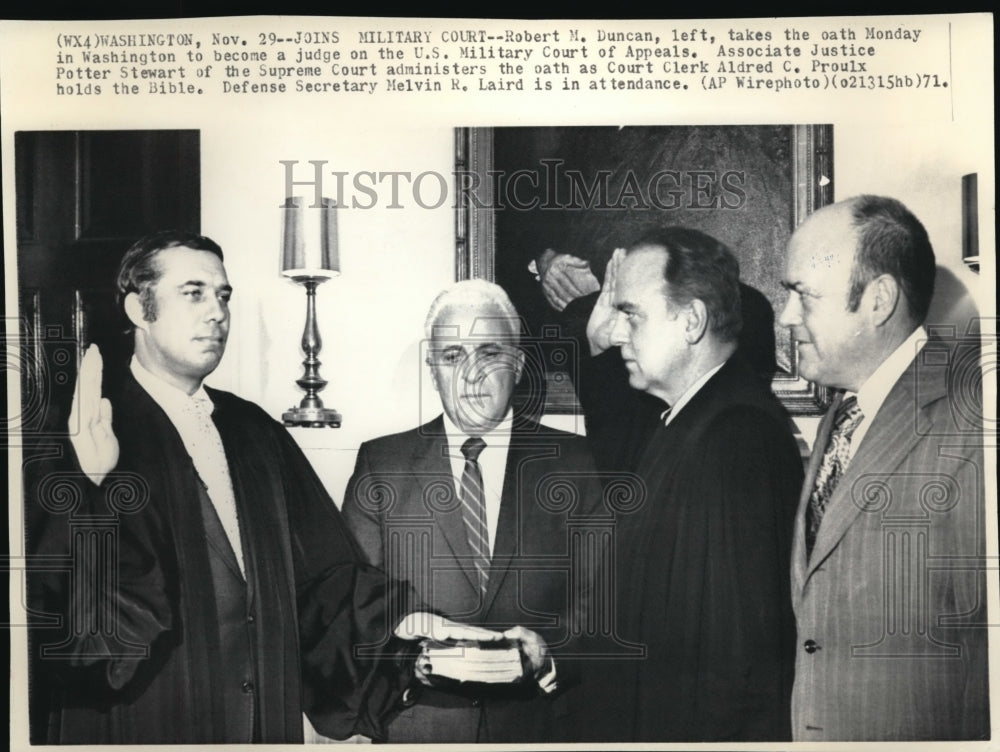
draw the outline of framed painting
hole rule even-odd
[[[587,263],[598,281],[613,250],[660,226],[677,225],[698,229],[729,245],[740,262],[747,345],[744,349],[760,372],[771,378],[773,389],[792,415],[819,415],[829,403],[829,391],[805,380],[799,375],[797,345],[777,320],[786,296],[780,284],[787,244],[793,230],[814,210],[833,201],[832,125],[692,125],[680,126],[459,128],[456,132],[456,278],[484,278],[503,285],[521,315],[525,334],[537,356],[523,398],[537,400],[540,413],[572,413],[579,410],[573,386],[574,360],[585,346],[581,336],[590,307],[585,300],[562,309],[547,297],[539,281],[553,255],[564,253]]]

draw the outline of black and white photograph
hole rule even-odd
[[[994,750],[998,724],[995,195],[992,16],[940,15],[615,21],[261,16],[133,21],[0,21],[0,152],[2,156],[10,594],[11,750],[53,746],[419,744],[456,748],[604,748],[861,749],[892,742]]]

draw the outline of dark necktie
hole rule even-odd
[[[865,417],[853,396],[843,400],[836,413],[833,426],[809,501],[806,517],[806,539],[807,557],[811,554],[826,507],[848,463],[853,433]]]
[[[474,562],[478,575],[480,591],[485,594],[487,589],[490,564],[489,534],[486,516],[484,487],[481,468],[477,459],[487,444],[479,436],[465,440],[461,450],[465,458],[465,464],[461,482],[461,500],[468,541],[474,554]]]

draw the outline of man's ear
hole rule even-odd
[[[866,288],[863,297],[864,304],[871,313],[873,324],[877,326],[884,325],[892,316],[900,302],[900,289],[897,280],[889,274],[882,274],[870,282]]]
[[[126,315],[133,326],[137,329],[146,330],[148,323],[144,318],[142,302],[137,292],[129,292],[124,299],[124,310]]]
[[[524,351],[519,346],[516,350],[515,379],[515,383],[519,383],[523,374],[526,356]]]
[[[693,299],[682,314],[685,318],[685,339],[688,344],[695,344],[701,340],[707,330],[709,318],[707,308],[701,299]]]

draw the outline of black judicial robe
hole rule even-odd
[[[246,626],[252,648],[252,677],[234,675],[219,646],[220,628],[202,514],[197,501],[199,479],[180,438],[164,412],[128,374],[120,393],[112,397],[115,432],[122,448],[119,463],[99,489],[70,471],[63,475],[81,503],[71,514],[54,514],[49,500],[37,554],[66,554],[72,521],[116,512],[117,588],[72,590],[66,573],[47,573],[33,581],[32,600],[67,617],[76,608],[76,619],[92,619],[102,599],[117,610],[114,629],[73,636],[58,647],[66,633],[35,628],[33,645],[58,645],[31,680],[33,699],[48,694],[49,716],[45,743],[206,743],[251,740],[234,737],[234,719],[226,719],[224,696],[234,682],[256,695],[253,742],[301,742],[303,710],[320,732],[339,739],[358,732],[380,739],[383,719],[407,682],[391,656],[395,641],[386,637],[394,622],[412,606],[408,589],[390,584],[381,572],[364,564],[328,493],[287,431],[255,405],[226,392],[208,389],[234,486],[246,565]],[[371,644],[379,659],[355,655],[354,647]],[[94,576],[94,561],[76,563]],[[135,645],[148,654],[135,658]]]
[[[646,500],[634,513],[620,515],[616,531],[617,564],[617,633],[625,640],[647,645],[645,658],[593,662],[575,705],[571,737],[583,741],[774,741],[790,738],[790,702],[795,636],[789,589],[791,529],[804,469],[785,412],[767,386],[736,356],[714,374],[668,426],[649,424],[650,405],[604,393],[582,393],[589,434],[604,431],[598,446],[626,448],[619,470],[634,469],[646,485]],[[616,349],[594,359],[591,368],[623,368]],[[591,384],[607,384],[615,375],[591,373]],[[633,422],[619,410],[629,403],[635,412]],[[639,448],[630,432],[641,431],[644,447]]]

